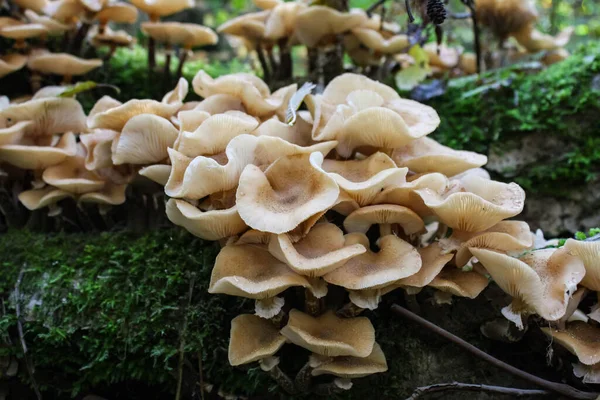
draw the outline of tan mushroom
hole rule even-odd
[[[217,43],[218,37],[212,29],[197,24],[174,22],[146,22],[141,25],[143,32],[152,37],[158,42],[165,44],[167,46],[182,46],[185,50],[189,50],[194,47],[204,46]]]
[[[417,214],[407,207],[395,205],[383,205],[376,205],[364,207],[357,210],[350,214],[344,221],[344,227],[346,231],[350,233],[355,232],[366,233],[369,229],[371,225],[376,224],[387,226],[386,230],[391,231],[391,225],[397,224],[403,231],[405,235],[411,235],[425,232],[425,226],[423,221]]]
[[[66,53],[46,53],[30,57],[28,63],[28,68],[43,74],[52,74],[59,75],[64,77],[64,82],[70,82],[72,76],[77,76],[86,74],[94,69],[102,66],[102,60],[98,59],[82,59]]]
[[[286,341],[285,337],[281,335],[278,328],[269,321],[254,315],[246,314],[235,317],[231,322],[231,328],[228,355],[230,365],[235,366],[251,363],[274,355],[283,346]]]
[[[393,286],[386,288],[382,294],[384,294],[398,287],[418,289],[422,288],[430,284],[440,273],[444,268],[452,259],[453,255],[451,254],[446,254],[438,242],[435,242],[426,247],[418,249],[419,255],[421,256],[422,266],[418,272],[408,277],[401,279]]]
[[[27,56],[16,54],[11,54],[5,55],[0,57],[0,78],[17,71],[24,67],[27,62]]]
[[[301,146],[309,146],[315,144],[311,137],[312,125],[301,116],[299,117],[293,126],[278,120],[277,118],[271,118],[261,124],[253,133],[255,136],[268,136],[277,137],[294,144]]]
[[[81,203],[91,203],[109,206],[119,205],[125,203],[126,199],[125,193],[127,186],[126,184],[115,184],[107,183],[101,190],[83,194],[77,199]],[[99,213],[103,213],[103,209],[101,208]]]
[[[545,334],[549,336],[573,354],[577,356],[579,360],[582,364],[590,366],[600,363],[600,329],[591,325],[580,321],[568,323],[566,331],[559,331],[551,328],[543,327],[541,329]]]
[[[264,36],[266,40],[281,41],[286,41],[285,45],[289,44],[293,39],[295,32],[298,14],[303,10],[307,8],[307,5],[300,2],[291,2],[283,3],[283,2],[270,9],[271,11],[266,19]]]
[[[442,71],[450,69],[458,65],[460,58],[460,51],[455,48],[451,48],[444,45],[439,45],[439,46],[435,43],[428,43],[422,49],[427,53],[429,60],[430,66],[440,68]]]
[[[31,121],[20,121],[15,124],[5,128],[0,128],[0,146],[11,144],[17,144],[34,123]]]
[[[166,118],[167,119],[173,116],[177,111],[181,104],[167,104],[153,100],[144,99],[144,100],[133,99],[119,106],[113,107],[101,112],[99,112],[89,118],[88,123],[89,128],[94,129],[108,129],[117,131],[121,131],[127,122],[135,116],[142,114],[153,114],[158,117]]]
[[[85,168],[85,148],[81,144],[77,146],[77,154],[68,158],[59,164],[46,168],[43,173],[42,178],[46,184],[73,194],[80,194],[97,191],[104,187],[105,181],[93,172],[89,171]]]
[[[283,0],[253,0],[253,4],[257,7],[261,9],[266,10],[272,9],[279,5],[283,4]]]
[[[46,188],[29,190],[21,192],[18,197],[20,202],[29,210],[37,210],[45,207],[52,206],[59,202],[59,201],[69,197],[74,197],[71,193],[51,187],[44,187]]]
[[[217,94],[209,97],[200,102],[194,109],[194,111],[201,111],[209,113],[211,115],[224,113],[227,111],[238,111],[245,112],[245,108],[243,106],[242,101],[238,98],[234,96],[223,94]]]
[[[163,186],[167,184],[169,177],[171,173],[172,166],[170,165],[156,164],[158,165],[153,165],[147,166],[143,168],[139,171],[139,174]]]
[[[565,244],[564,248],[579,258],[584,264],[586,271],[585,276],[581,282],[581,285],[595,291],[600,291],[600,242],[596,241],[588,242],[569,239]]]
[[[407,35],[401,34],[394,35],[389,38],[385,38],[381,33],[376,30],[364,28],[356,28],[352,30],[352,34],[359,40],[361,44],[376,52],[384,54],[394,54],[402,52],[410,47],[409,39]]]
[[[68,157],[74,156],[77,151],[75,135],[71,133],[67,133],[62,135],[55,145],[45,146],[40,146],[23,144],[22,141],[17,144],[12,144],[0,146],[0,160],[23,169],[40,170],[61,163]]]
[[[471,271],[466,272],[456,268],[446,268],[431,281],[428,285],[447,295],[443,295],[438,297],[443,303],[447,303],[451,302],[451,296],[464,297],[474,299],[487,287],[489,282],[487,278],[477,272]]]
[[[156,21],[161,17],[167,16],[194,6],[193,0],[132,0],[131,3],[140,10],[148,14],[151,21]]]
[[[536,29],[532,23],[519,31],[512,34],[513,37],[524,47],[530,52],[535,52],[545,50],[555,50],[563,47],[567,45],[574,31],[573,27],[566,28],[556,36],[547,35],[542,33]]]
[[[81,16],[86,13],[86,8],[81,1],[73,0],[52,0],[47,2],[46,6],[44,8],[40,13],[48,16],[55,20],[67,23],[73,23],[80,19]]]
[[[88,115],[88,121],[92,117],[98,114],[108,110],[122,105],[123,103],[109,96],[105,95],[98,100],[94,105],[90,111]]]
[[[369,319],[363,317],[349,318],[339,318],[331,310],[316,318],[294,309],[290,311],[288,324],[281,330],[281,334],[286,337],[289,341],[314,353],[327,356],[344,356],[367,357],[372,353],[375,342],[374,329]]]
[[[299,242],[293,243],[288,234],[273,235],[269,244],[269,252],[281,261],[286,263],[291,269],[300,274],[311,277],[319,277],[337,269],[353,258],[368,251],[362,244],[345,245],[345,241],[343,233],[336,225],[328,223],[321,223],[314,226]]]
[[[0,36],[11,39],[14,39],[16,42],[14,46],[16,48],[23,48],[25,45],[25,40],[28,39],[44,35],[48,33],[48,29],[43,24],[37,24],[32,23],[28,24],[8,25],[0,27]]]
[[[106,26],[109,22],[124,24],[132,24],[136,22],[138,18],[138,12],[137,8],[128,3],[120,2],[114,2],[116,3],[111,3],[104,7],[98,12],[94,14],[94,19],[99,21],[99,32],[103,33]]]
[[[186,78],[179,78],[177,84],[174,89],[163,96],[161,102],[165,104],[176,105],[182,105],[189,92],[189,84]]]
[[[43,12],[44,7],[46,7],[48,2],[48,0],[13,0],[14,4],[27,11],[27,10],[31,10],[39,14]]]
[[[578,364],[573,364],[573,373],[576,377],[581,378],[583,383],[600,384],[600,364],[596,364],[589,366],[585,365],[581,363],[576,363]]]
[[[309,47],[314,47],[329,37],[347,32],[363,24],[367,19],[366,14],[361,10],[354,10],[345,13],[326,6],[311,6],[301,11],[296,18],[296,28],[295,33],[301,43]]]
[[[47,29],[47,33],[51,35],[54,34],[59,34],[67,31],[73,28],[72,26],[62,23],[44,15],[40,15],[31,9],[27,9],[24,14],[30,22],[30,23],[43,25]]]
[[[352,379],[359,378],[378,373],[384,372],[388,370],[387,362],[384,354],[379,344],[375,342],[372,352],[368,356],[363,358],[359,357],[345,356],[336,357],[318,361],[316,366],[311,373],[313,376],[328,375],[333,375],[342,378]]]
[[[111,145],[119,132],[109,130],[99,129],[91,133],[80,136],[80,141],[86,150],[85,167],[91,171],[111,167],[113,166]]]

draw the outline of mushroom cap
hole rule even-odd
[[[586,287],[591,290],[600,291],[600,242],[596,241],[588,242],[569,239],[566,242],[564,247],[571,253],[578,257],[584,264],[586,271],[585,276],[581,282],[581,285]]]
[[[176,225],[184,227],[187,231],[200,238],[206,240],[218,240],[239,234],[247,229],[246,225],[239,215],[236,206],[222,210],[217,210],[203,211],[189,203],[183,200],[175,199],[170,199],[166,205],[166,212],[168,219]]]
[[[74,99],[68,98],[43,98],[32,100],[18,104],[12,104],[6,108],[0,111],[0,126],[4,125],[9,127],[21,121],[31,121],[34,123],[29,126],[26,132],[27,136],[49,136],[70,131],[77,132],[81,132],[86,130],[85,123],[85,115],[79,102]]]
[[[115,165],[124,164],[147,164],[159,162],[167,158],[168,154],[167,148],[171,147],[177,138],[178,132],[167,119],[151,114],[141,114],[133,117],[125,124],[120,134],[118,134],[112,146],[112,160]]]
[[[139,174],[163,186],[167,184],[172,167],[171,165],[167,165],[155,164],[157,165],[152,165],[142,168],[139,172]]]
[[[218,37],[212,29],[198,24],[174,22],[144,22],[141,26],[144,33],[161,43],[173,46],[180,45],[187,49],[202,46],[216,44],[218,41]]]
[[[336,225],[328,223],[321,223],[316,225],[299,242],[293,243],[288,234],[273,235],[269,244],[269,250],[271,254],[281,261],[286,263],[291,269],[300,274],[312,277],[322,276],[342,266],[349,260],[368,251],[362,244],[353,244],[345,246],[344,234]]]
[[[71,193],[51,187],[43,187],[45,188],[23,191],[18,195],[19,201],[29,210],[37,210],[56,203],[65,198],[74,196]]]
[[[80,3],[89,11],[93,12],[97,12],[101,10],[102,8],[106,6],[109,0],[79,0]]]
[[[110,130],[98,129],[91,133],[80,136],[80,141],[86,150],[85,167],[90,171],[113,166],[111,149],[113,140],[117,137],[118,132]]]
[[[398,286],[420,288],[424,287],[430,284],[453,258],[453,254],[445,254],[439,242],[435,242],[426,247],[417,249],[422,261],[421,269],[416,273],[408,277],[402,279],[397,282]]]
[[[307,5],[299,2],[290,2],[288,3],[283,3],[272,9],[266,21],[264,36],[266,40],[279,40],[285,38],[291,39],[294,34],[298,12],[306,9]]]
[[[83,75],[98,67],[102,66],[102,60],[98,59],[84,59],[76,57],[66,53],[45,53],[30,58],[28,62],[28,68],[35,71],[46,74],[52,74],[65,76],[66,75],[74,76]]]
[[[369,241],[365,234],[359,233],[351,233],[346,236],[346,245],[355,244],[360,244],[367,248],[366,252],[349,260],[342,266],[324,276],[325,281],[351,290],[379,289],[389,285],[401,279],[411,276],[421,270],[422,260],[416,248],[393,235],[387,235],[379,238],[379,252],[374,252],[369,249]]]
[[[580,362],[585,365],[592,365],[600,363],[600,329],[584,322],[580,321],[576,321],[568,324],[566,331],[559,331],[551,328],[541,327],[543,332],[568,350],[568,351],[577,356]]]
[[[359,40],[361,44],[374,51],[385,54],[393,54],[398,53],[410,47],[410,42],[408,36],[403,34],[397,34],[388,39],[384,38],[382,34],[376,30],[360,27],[352,30],[352,34]]]
[[[444,69],[449,69],[455,67],[459,63],[460,55],[460,51],[455,48],[451,48],[444,45],[437,45],[437,43],[428,43],[422,48],[427,54],[429,58],[429,62],[430,66],[437,67]]]
[[[83,194],[79,197],[78,201],[81,203],[90,203],[106,205],[119,205],[125,203],[126,199],[125,193],[127,186],[126,184],[106,184],[102,190]]]
[[[185,9],[194,7],[194,0],[131,0],[131,3],[137,8],[150,15],[151,19],[158,17],[164,17],[176,13]]]
[[[122,105],[123,103],[107,95],[102,96],[94,105],[90,111],[88,115],[88,119],[100,113],[108,110]]]
[[[106,182],[96,174],[85,169],[85,150],[82,145],[78,145],[78,153],[74,156],[69,157],[59,164],[46,168],[43,173],[42,178],[46,184],[71,193],[77,194],[81,194],[101,190],[104,186]]]
[[[517,215],[524,209],[525,193],[521,187],[514,183],[507,184],[469,175],[461,180],[462,188],[466,191],[452,192],[442,195],[428,189],[415,190],[416,194],[421,197],[427,207],[444,223],[450,227],[461,231],[476,232],[488,229],[503,220]]]
[[[309,218],[332,207],[338,198],[339,188],[335,181],[322,170],[323,154],[315,152],[309,155],[302,155],[282,157],[276,161],[263,172],[260,168],[253,165],[247,165],[240,176],[236,199],[239,213],[242,218],[251,228],[278,234],[290,231]]]
[[[31,10],[39,14],[43,12],[44,6],[45,8],[49,0],[13,0],[13,3],[20,7],[21,8],[26,10]]]
[[[417,214],[407,207],[388,204],[383,204],[364,207],[357,210],[350,214],[344,221],[344,227],[347,232],[351,233],[355,232],[366,233],[372,224],[397,224],[402,227],[406,235],[410,235],[424,232],[425,228],[424,222]]]
[[[208,113],[212,115],[217,114],[225,113],[227,111],[240,111],[245,112],[245,108],[244,108],[241,100],[237,97],[225,94],[215,94],[205,99],[198,104],[194,109],[194,111],[203,111]]]
[[[94,15],[94,18],[104,24],[110,21],[117,23],[126,24],[132,24],[136,22],[138,18],[138,12],[137,8],[128,3],[120,2],[116,2],[108,5]]]
[[[446,268],[431,281],[428,286],[430,286],[442,291],[456,296],[474,299],[488,286],[489,281],[485,276],[473,271],[466,272],[456,268]]]
[[[261,11],[263,12],[248,13],[229,20],[217,28],[217,32],[234,36],[241,37],[251,42],[261,41],[264,39],[266,27],[266,20],[270,12],[268,11]]]
[[[329,311],[315,318],[292,308],[289,314],[288,324],[281,330],[281,334],[285,336],[289,341],[314,353],[332,357],[339,356],[367,357],[372,353],[375,342],[375,334],[374,329],[369,319],[364,317],[348,318],[338,318],[333,311]]]
[[[374,342],[373,351],[366,357],[362,358],[358,357],[346,356],[335,357],[320,364],[310,372],[313,376],[328,375],[333,375],[338,377],[351,379],[364,377],[372,374],[384,372],[388,370],[387,362],[384,354],[379,344]]]
[[[462,70],[464,74],[471,75],[477,73],[477,57],[474,53],[465,53],[461,54],[459,64],[460,69]]]
[[[72,28],[70,25],[64,24],[49,17],[42,15],[37,14],[36,12],[30,9],[26,9],[24,13],[27,18],[31,23],[36,24],[40,24],[44,26],[50,34],[56,34],[64,32]]]
[[[512,34],[519,44],[523,46],[529,52],[536,52],[544,50],[555,50],[566,46],[570,40],[571,36],[574,31],[573,26],[565,29],[555,36],[548,35],[536,30],[534,24],[530,24],[519,31]]]
[[[182,106],[187,95],[189,91],[189,84],[186,78],[180,77],[175,88],[163,96],[161,102],[166,104]]]
[[[349,160],[345,161],[331,160],[324,160],[323,167],[336,182],[340,187],[346,193],[361,206],[370,205],[379,194],[386,189],[398,186],[406,182],[407,168],[397,168],[396,165],[390,157],[383,153],[378,152],[362,160]]]
[[[228,355],[230,365],[235,366],[251,363],[267,357],[273,356],[285,344],[286,340],[280,333],[278,328],[270,321],[259,317],[255,315],[243,314],[234,318],[231,322],[231,328]]]
[[[0,160],[23,169],[28,169],[35,170],[44,169],[62,162],[68,157],[76,155],[77,149],[75,135],[71,133],[67,133],[62,135],[56,146],[44,146],[10,145],[0,146]]]
[[[18,19],[10,17],[2,16],[0,16],[0,29],[4,27],[21,25],[25,24],[24,22]]]
[[[487,163],[487,157],[474,152],[464,151],[458,151],[442,145],[430,138],[424,137],[414,141],[403,147],[394,150],[392,157],[397,165],[407,167],[412,171],[418,173],[425,173],[438,172],[448,176],[453,176],[474,168],[481,167]]]
[[[581,260],[570,254],[567,249],[549,249],[534,251],[519,258],[514,258],[491,250],[471,248],[472,253],[483,265],[501,289],[513,297],[522,302],[546,320],[553,321],[560,319],[566,312],[569,298],[585,275],[585,269]]]
[[[12,144],[17,144],[28,130],[34,123],[31,121],[21,121],[9,127],[0,129],[0,146]]]
[[[17,71],[24,67],[27,62],[27,56],[14,53],[16,54],[8,54],[0,57],[0,78],[1,78],[9,74]]]
[[[301,43],[309,47],[314,47],[324,38],[331,35],[335,35],[347,32],[361,25],[367,21],[367,17],[363,10],[352,10],[349,12],[341,12],[329,7],[323,6],[312,6],[304,9],[296,15],[296,28],[295,32],[297,37]]]
[[[345,103],[349,95],[355,91],[369,91],[374,92],[380,96],[386,103],[400,98],[399,94],[392,88],[384,84],[369,78],[363,75],[351,73],[345,73],[333,79],[326,87],[322,95],[322,100],[326,103],[336,105]]]
[[[82,1],[74,0],[54,0],[52,1],[48,1],[46,5],[41,12],[55,20],[63,22],[67,21],[71,21],[79,17],[87,11]]]
[[[600,364],[597,364],[589,366],[585,365],[581,363],[576,363],[578,364],[573,364],[573,373],[576,377],[581,378],[583,383],[587,383],[596,384],[600,383]]]
[[[208,293],[219,293],[255,299],[267,299],[277,295],[290,287],[300,286],[313,290],[309,281],[304,277],[297,274],[270,254],[264,246],[254,245],[228,245],[222,248],[216,259],[212,273]]]
[[[26,39],[40,36],[48,32],[48,30],[45,25],[34,23],[30,23],[28,24],[23,24],[6,26],[0,27],[0,36],[7,38],[18,40]]]
[[[142,114],[154,114],[155,116],[168,119],[175,114],[180,106],[179,104],[167,104],[152,100],[145,99],[143,100],[133,99],[119,106],[113,107],[94,115],[88,120],[88,124],[91,129],[96,129],[100,128],[121,131],[129,120],[135,116]]]
[[[272,9],[279,5],[284,4],[282,0],[252,0],[253,4],[257,7],[261,9],[266,10]]]
[[[117,47],[127,47],[134,43],[135,39],[124,30],[113,31],[110,27],[106,26],[101,34],[99,29],[96,29],[89,34],[89,40],[93,47],[98,47],[104,46]]]
[[[311,136],[312,124],[300,117],[292,127],[290,125],[281,121],[276,118],[272,118],[260,124],[252,133],[257,136],[268,136],[277,137],[294,144],[301,146],[309,146],[315,143]]]

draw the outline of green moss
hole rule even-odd
[[[521,172],[516,181],[532,192],[557,195],[557,182],[560,182],[560,189],[565,192],[597,177],[600,163],[600,138],[597,134],[600,124],[597,115],[600,104],[600,45],[587,45],[567,60],[536,73],[529,73],[520,66],[487,73],[480,79],[469,77],[451,81],[447,93],[431,102],[440,115],[442,122],[437,132],[433,135],[443,143],[456,148],[470,150],[488,154],[491,146],[498,146],[527,134],[536,133],[563,138],[572,144],[572,148],[563,154],[548,155],[548,159]]]

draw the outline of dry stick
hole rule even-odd
[[[473,23],[474,45],[476,54],[477,62],[477,72],[478,74],[482,72],[482,58],[480,33],[479,26],[479,22],[476,13],[476,8],[475,4],[473,0],[461,0],[470,11],[471,13],[471,18]]]
[[[17,320],[17,326],[25,361],[29,376],[35,393],[38,400],[42,400],[42,396],[34,376],[34,369],[31,361],[28,356],[28,351],[24,336],[24,332],[23,327],[21,320],[20,299],[20,293],[19,289],[24,275],[24,271],[25,265],[21,268],[15,287],[14,294],[15,292],[15,309]]]
[[[263,80],[267,82],[270,82],[271,78],[271,74],[269,70],[268,65],[263,52],[263,46],[259,42],[256,47],[256,51],[258,56],[259,61],[263,70]]]
[[[194,285],[194,277],[192,277],[189,284],[188,301],[187,307],[184,308],[184,312],[183,327],[181,333],[179,347],[178,377],[177,390],[175,400],[181,400],[181,395],[183,376],[184,357],[185,343],[185,336],[187,332],[188,318],[188,309],[191,305]]]
[[[177,81],[182,77],[183,69],[183,67],[187,59],[189,51],[187,49],[181,48],[180,51],[179,58],[179,62],[177,70]]]
[[[535,390],[511,388],[485,385],[483,384],[468,384],[456,382],[451,383],[444,383],[421,387],[417,388],[410,397],[405,400],[416,400],[428,394],[449,391],[471,391],[492,393],[508,395],[514,397],[537,396],[543,396],[551,394],[551,392],[544,390]]]
[[[366,10],[367,15],[370,17],[373,12],[374,11],[379,7],[383,5],[387,0],[378,0],[377,2],[372,5],[368,8]]]
[[[397,314],[427,328],[435,333],[456,344],[465,350],[487,362],[511,374],[542,388],[562,395],[574,399],[597,399],[600,393],[583,392],[568,385],[549,381],[521,370],[497,359],[458,337],[438,326],[426,320],[404,308],[394,303],[390,309]]]

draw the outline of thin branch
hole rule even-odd
[[[477,61],[477,74],[481,73],[482,69],[482,57],[480,31],[479,27],[479,23],[476,12],[476,6],[474,0],[461,0],[462,2],[470,11],[473,24],[474,44]]]
[[[411,7],[410,4],[410,0],[405,0],[405,5],[409,20],[410,23],[412,24],[415,20],[414,16],[412,13]]]
[[[366,10],[367,15],[370,17],[373,12],[374,11],[379,7],[383,5],[387,0],[378,0],[368,8]]]
[[[26,365],[33,389],[35,393],[38,400],[42,400],[42,396],[34,376],[34,369],[30,359],[28,355],[28,349],[25,341],[23,325],[21,319],[20,296],[20,286],[24,275],[25,269],[25,264],[21,270],[18,277],[15,287],[14,293],[15,297],[15,309],[17,320],[17,326],[21,344]]]
[[[183,376],[183,372],[185,349],[185,337],[187,333],[188,317],[188,310],[191,305],[194,286],[194,277],[192,276],[189,283],[188,300],[187,306],[184,309],[183,327],[182,328],[180,337],[179,350],[178,375],[177,390],[175,400],[180,400],[181,396]]]
[[[470,391],[491,393],[507,395],[514,397],[537,396],[543,396],[550,395],[551,392],[544,390],[533,390],[492,386],[481,384],[470,384],[455,382],[451,383],[444,383],[421,387],[417,388],[410,397],[405,400],[417,400],[429,394],[450,391]]]
[[[461,347],[463,349],[483,360],[511,374],[527,381],[539,387],[562,395],[569,398],[576,399],[597,399],[600,393],[583,392],[568,385],[549,381],[521,370],[506,363],[488,354],[453,334],[394,303],[391,307],[393,312],[400,316],[415,322]]]

